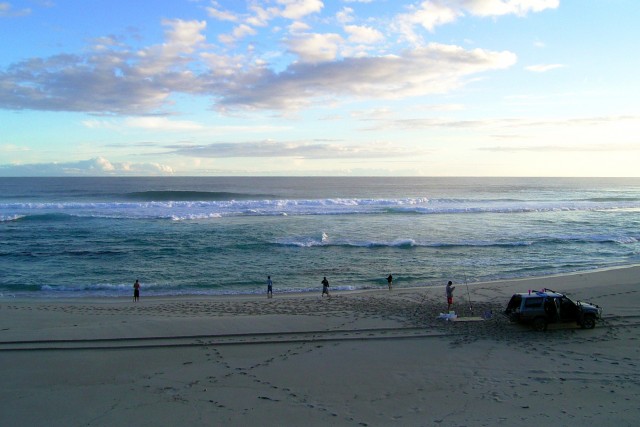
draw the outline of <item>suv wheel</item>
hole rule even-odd
[[[595,318],[595,317],[590,315],[584,317],[581,323],[581,327],[585,329],[592,329],[594,328],[596,323]]]
[[[545,318],[543,317],[537,317],[532,321],[532,326],[535,331],[546,331],[547,329],[547,322]]]

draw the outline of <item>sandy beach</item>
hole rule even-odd
[[[454,309],[461,319],[491,315],[487,320],[468,322],[437,319],[446,309],[444,286],[337,293],[328,299],[316,294],[281,295],[275,290],[275,296],[146,298],[143,289],[139,304],[128,299],[78,299],[52,300],[0,298],[0,426],[172,426],[177,425],[274,426],[325,425],[366,426],[518,426],[637,425],[640,415],[640,328],[640,266],[585,273],[523,280],[470,284],[456,283]],[[572,325],[554,325],[543,333],[510,322],[500,314],[512,293],[547,287],[562,292],[574,299],[590,301],[604,307],[604,319],[591,331]]]

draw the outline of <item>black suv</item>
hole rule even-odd
[[[563,294],[547,289],[538,292],[532,291],[514,294],[508,304],[504,313],[511,321],[531,324],[534,330],[543,331],[547,329],[547,325],[551,323],[560,323],[575,322],[583,328],[590,329],[594,328],[597,320],[601,320],[602,308],[594,304],[579,301],[575,303]]]

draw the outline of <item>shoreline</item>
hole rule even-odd
[[[640,268],[640,264],[625,264],[564,273],[550,274],[545,275],[472,282],[457,282],[458,285],[479,286],[507,284],[515,284],[521,282],[532,282],[546,280],[554,280],[558,278],[597,274],[612,271]],[[55,301],[63,303],[90,301],[97,303],[101,301],[107,303],[124,301],[133,299],[133,288],[131,288],[131,295],[107,296],[92,295],[72,296],[66,295],[44,296],[35,295],[31,296],[17,296],[0,294],[0,303],[12,301]],[[145,295],[143,286],[141,292],[141,298],[148,300],[168,300],[235,299],[252,298],[261,299],[265,297],[266,292],[227,294],[189,294]],[[290,291],[278,292],[277,287],[274,287],[274,295],[281,297],[300,297],[307,296],[312,297],[322,291],[319,285],[317,290],[299,291]],[[340,290],[331,290],[332,294],[343,295],[387,291],[387,284],[382,284],[377,288],[371,288]],[[441,284],[410,286],[405,287],[394,285],[394,291],[403,291],[420,290],[445,287],[445,283]]]
[[[485,321],[451,322],[437,318],[445,310],[444,285],[413,288],[376,289],[335,292],[330,300],[315,293],[261,295],[148,297],[142,293],[140,303],[132,303],[131,298],[0,299],[0,374],[4,380],[0,396],[0,425],[94,426],[131,425],[151,426],[194,425],[346,425],[439,425],[444,426],[477,425],[529,426],[551,422],[569,426],[593,423],[633,426],[640,416],[637,396],[640,392],[640,264],[571,274],[469,284],[455,283],[454,310],[464,319],[491,312]],[[555,325],[542,334],[510,322],[500,314],[513,293],[544,287],[555,289],[574,299],[591,300],[604,308],[603,320],[592,330],[583,330],[575,325]]]

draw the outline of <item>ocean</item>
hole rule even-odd
[[[640,263],[640,179],[489,178],[168,177],[67,177],[59,178],[0,178],[0,298],[26,297],[47,298],[131,296],[134,280],[141,280],[141,296],[256,294],[265,293],[267,275],[272,277],[275,294],[291,292],[321,292],[321,280],[326,275],[333,290],[386,289],[386,276],[393,274],[395,287],[440,286],[450,279],[458,284],[566,273]]]

